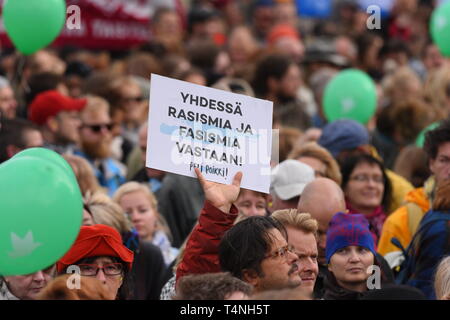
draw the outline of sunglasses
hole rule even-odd
[[[110,123],[108,124],[103,124],[87,125],[83,125],[83,127],[88,128],[92,131],[96,133],[99,133],[102,129],[103,128],[108,129],[106,130],[111,131],[114,125]]]

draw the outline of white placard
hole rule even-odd
[[[148,132],[146,166],[152,168],[183,175],[195,177],[194,167],[198,167],[207,180],[226,184],[230,184],[235,174],[239,171],[243,172],[242,188],[268,193],[270,184],[270,167],[272,136],[272,124],[273,102],[198,85],[153,74],[151,78],[150,94],[149,127]]]

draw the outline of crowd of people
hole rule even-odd
[[[332,14],[327,20],[300,17],[294,0],[188,0],[184,16],[168,2],[154,10],[150,23],[151,38],[140,46],[121,51],[91,50],[76,47],[46,48],[26,57],[14,50],[2,50],[0,57],[0,164],[26,148],[45,147],[62,155],[72,168],[83,196],[83,225],[69,252],[45,269],[28,275],[0,276],[0,300],[54,299],[223,300],[230,299],[317,300],[450,299],[450,62],[433,42],[429,33],[430,16],[439,1],[394,0],[390,14],[382,19],[380,29],[368,30],[366,23],[369,15],[357,0],[335,0]],[[145,167],[147,153],[158,153],[158,145],[147,146],[148,119],[151,73],[273,102],[273,127],[280,135],[274,141],[271,182],[269,194],[240,188],[244,171],[236,174],[229,185],[207,181],[197,168],[193,178]],[[354,67],[367,73],[377,86],[377,109],[368,124],[349,119],[328,121],[323,110],[323,94],[328,83],[342,70]],[[74,269],[80,274],[79,286],[67,287]],[[422,143],[417,142],[420,133],[433,123]]]

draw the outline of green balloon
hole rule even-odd
[[[41,148],[35,147],[37,148],[32,148],[26,149],[20,152],[13,156],[14,159],[19,157],[28,156],[37,157],[42,159],[46,159],[53,162],[61,167],[65,173],[69,176],[70,179],[77,180],[72,168],[68,162],[60,155],[56,152],[52,150],[45,148]]]
[[[423,148],[424,143],[425,139],[425,134],[429,131],[435,129],[439,124],[439,122],[436,122],[431,124],[422,130],[417,137],[415,143],[417,147]]]
[[[330,122],[340,119],[352,119],[365,125],[375,113],[377,101],[376,87],[372,79],[365,73],[359,70],[353,69],[348,69],[340,72],[328,82],[324,91],[323,100],[323,109],[326,119]]]
[[[66,5],[64,0],[7,0],[3,7],[3,18],[6,31],[9,37],[19,51],[25,55],[29,55],[48,45],[57,37],[65,23],[66,13]]]
[[[430,30],[433,41],[441,52],[441,54],[447,57],[450,57],[450,2],[446,2],[434,9],[431,17],[430,24]]]
[[[2,199],[0,203],[0,275],[21,275],[33,273],[51,265],[61,258],[71,247],[77,236],[82,223],[82,198],[78,186],[68,179],[61,167],[53,162],[46,159],[30,156],[14,157],[0,165],[0,192]]]

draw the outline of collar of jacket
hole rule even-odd
[[[324,291],[323,300],[359,300],[365,293],[349,290],[344,288],[339,285],[336,280],[334,276],[330,271],[324,279]]]

